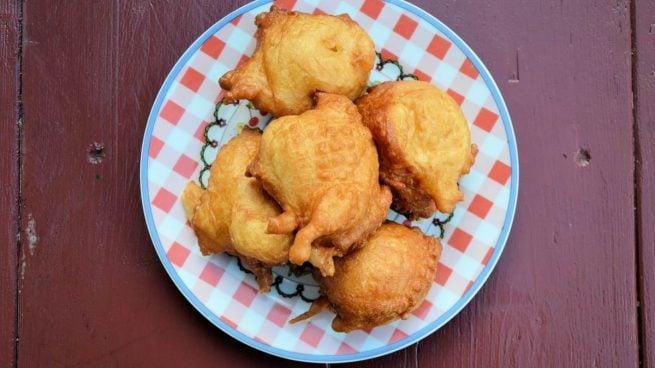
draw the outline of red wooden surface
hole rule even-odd
[[[0,367],[12,367],[15,362],[16,291],[17,265],[17,219],[18,181],[17,100],[18,94],[17,65],[18,25],[19,11],[16,3],[2,2],[0,6],[0,183]]]
[[[467,308],[442,329],[419,344],[416,359],[407,359],[403,352],[375,366],[394,367],[399,365],[425,367],[433,364],[462,367],[527,367],[636,366],[638,361],[634,238],[630,9],[629,2],[570,2],[556,0],[535,2],[498,1],[488,2],[417,2],[460,34],[488,66],[505,97],[517,135],[521,176],[517,214],[509,241],[501,259],[486,285]],[[590,150],[591,162],[585,168],[576,163],[576,152],[580,149]],[[371,363],[359,363],[352,366],[368,367]]]
[[[139,155],[144,128],[150,108],[161,83],[179,55],[205,28],[237,5],[233,3],[198,2],[189,6],[187,2],[147,2],[68,1],[56,2],[41,0],[25,2],[24,69],[23,95],[25,107],[24,135],[25,139],[23,200],[25,204],[23,226],[32,218],[39,241],[27,253],[24,279],[20,280],[21,325],[18,364],[23,367],[180,366],[233,366],[233,362],[254,367],[264,360],[281,366],[284,362],[244,347],[211,325],[187,303],[167,276],[154,251],[145,227],[139,197]],[[88,162],[87,147],[96,142],[104,146],[104,160],[95,165]]]
[[[457,31],[485,61],[506,98],[517,134],[521,167],[521,184],[517,215],[509,242],[496,270],[473,302],[441,330],[420,343],[384,358],[352,364],[359,367],[498,366],[637,366],[639,358],[638,291],[642,297],[642,352],[653,366],[653,319],[647,314],[655,296],[654,272],[653,191],[655,180],[652,146],[655,141],[652,107],[643,101],[653,101],[653,49],[655,4],[651,1],[636,0],[634,14],[628,1],[517,1],[472,2],[414,1]],[[0,293],[0,361],[15,348],[5,338],[14,338],[12,309],[15,293],[11,281],[18,279],[19,297],[18,365],[31,366],[285,366],[301,366],[257,352],[229,338],[205,320],[180,295],[160,265],[146,231],[139,200],[138,175],[140,143],[150,106],[165,76],[186,47],[212,23],[245,1],[70,1],[31,0],[24,3],[22,96],[24,100],[22,214],[23,237],[24,277],[16,277],[16,192],[2,190],[2,222],[8,229],[8,246],[0,244],[2,263]],[[4,81],[17,79],[15,61],[2,52],[1,138],[3,157],[12,157],[16,144],[16,114],[4,106],[16,106],[16,86]],[[638,50],[637,111],[642,162],[637,181],[642,219],[635,220],[631,29],[634,25]],[[17,187],[16,159],[0,162],[1,181]],[[96,142],[104,146],[102,163],[89,164],[87,148]],[[7,43],[9,49],[17,31],[15,4],[11,4]],[[576,153],[585,149],[592,158],[586,167]],[[637,257],[644,281],[637,287]],[[640,231],[641,247],[637,248],[636,229]]]
[[[636,96],[635,111],[636,124],[638,133],[637,142],[637,169],[636,192],[638,197],[637,210],[639,220],[637,228],[639,238],[638,259],[640,270],[640,289],[641,303],[640,307],[642,348],[644,367],[655,367],[655,149],[654,145],[655,141],[655,99],[655,7],[651,1],[637,0],[634,4],[635,69],[634,80],[634,88]]]

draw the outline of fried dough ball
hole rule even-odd
[[[356,102],[364,123],[371,130],[380,155],[381,181],[390,187],[394,196],[393,209],[411,218],[431,216],[437,210],[446,213],[453,212],[455,205],[464,197],[458,186],[458,179],[468,172],[474,161],[474,157],[477,147],[471,144],[470,132],[466,119],[457,103],[446,93],[429,83],[418,81],[399,81],[397,82],[385,82],[370,89],[368,95],[359,98]]]
[[[326,307],[332,309],[336,315],[332,322],[332,328],[338,332],[347,332],[358,329],[370,329],[400,319],[407,319],[412,311],[417,308],[426,296],[432,284],[442,249],[439,241],[435,238],[427,236],[416,228],[409,228],[399,224],[389,222],[384,224],[368,239],[363,247],[335,261],[335,274],[330,277],[324,277],[315,271],[315,277],[320,285],[323,296],[308,312],[291,321],[296,322],[310,317]]]
[[[233,207],[230,226],[230,234],[236,250],[240,254],[260,261],[269,265],[282,264],[288,260],[288,254],[292,239],[290,235],[267,234],[266,231],[269,218],[279,215],[281,211],[280,207],[264,192],[260,184],[253,178],[247,178],[241,180],[237,191],[239,195]]]
[[[226,99],[227,103],[242,99],[251,100],[254,106],[258,109],[270,112],[273,116],[296,115],[312,108],[312,95],[318,91],[344,95],[353,100],[363,92],[375,60],[375,53],[373,41],[363,29],[347,15],[315,15],[285,10],[272,6],[269,12],[260,13],[255,20],[258,30],[256,34],[257,48],[251,59],[238,67],[222,76],[219,82],[222,88],[226,90]]]
[[[333,258],[345,255],[352,247],[356,247],[378,228],[385,218],[391,201],[391,194],[388,188],[379,186],[378,157],[369,130],[361,124],[361,119],[353,103],[346,96],[318,93],[316,108],[296,116],[287,116],[273,121],[264,132],[259,150],[248,171],[259,180],[265,189],[283,207],[284,213],[270,219],[267,228],[270,233],[289,234],[298,229],[294,242],[289,251],[289,258],[292,263],[300,265],[308,261],[321,270],[324,275],[332,275],[334,271]]]
[[[272,280],[271,267],[286,262],[292,239],[290,235],[266,234],[267,218],[280,214],[280,208],[263,190],[256,180],[245,176],[246,169],[258,150],[261,139],[261,132],[245,128],[242,133],[223,146],[212,165],[207,190],[202,190],[197,184],[190,182],[186,187],[182,195],[182,200],[185,210],[197,236],[201,252],[205,255],[225,252],[239,257],[244,264],[255,274],[261,291],[268,291]]]

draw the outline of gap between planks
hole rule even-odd
[[[638,355],[639,363],[640,367],[644,361],[644,310],[641,306],[643,302],[643,281],[641,275],[643,267],[641,263],[640,257],[642,245],[641,230],[641,187],[640,183],[641,173],[641,150],[639,133],[638,114],[639,95],[638,84],[638,54],[636,36],[636,0],[630,0],[630,7],[631,41],[630,47],[631,53],[631,80],[632,102],[633,158],[633,191],[634,209],[635,259],[636,296],[637,296],[636,308]]]
[[[17,0],[16,3],[18,14],[16,26],[17,27],[16,42],[16,107],[16,138],[17,142],[16,163],[16,171],[17,175],[15,184],[17,193],[16,206],[16,262],[15,267],[16,277],[15,300],[15,320],[14,327],[15,331],[14,350],[14,366],[18,367],[20,337],[20,293],[22,268],[25,266],[21,258],[22,254],[22,206],[23,168],[23,147],[22,143],[23,139],[23,126],[24,110],[22,96],[23,70],[24,8],[24,0]]]

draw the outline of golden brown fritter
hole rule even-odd
[[[418,307],[428,293],[435,275],[442,248],[440,242],[435,238],[427,236],[418,229],[388,222],[382,225],[366,242],[363,247],[335,261],[335,274],[330,277],[323,277],[316,271],[315,275],[325,299],[321,301],[306,314],[295,320],[303,319],[316,313],[327,303],[336,315],[332,323],[332,328],[338,332],[347,332],[358,329],[368,329],[400,319],[407,319],[412,311]]]
[[[269,220],[268,229],[270,233],[289,234],[298,229],[295,239],[289,253],[290,262],[300,265],[308,260],[326,276],[334,273],[332,257],[345,255],[352,246],[357,246],[383,222],[391,201],[391,195],[388,188],[379,186],[378,157],[369,130],[361,124],[361,119],[354,105],[347,97],[323,93],[318,93],[316,108],[296,116],[287,116],[273,121],[264,132],[258,154],[249,168],[249,172],[258,179],[266,190],[282,206],[284,213]]]
[[[225,252],[239,257],[242,261],[255,275],[261,291],[270,291],[271,267],[286,262],[292,239],[291,235],[278,235],[265,233],[268,217],[279,215],[281,211],[278,205],[266,194],[256,180],[245,176],[247,166],[253,159],[259,147],[261,136],[261,132],[245,128],[242,133],[223,146],[212,165],[207,190],[203,191],[197,184],[190,182],[186,187],[182,195],[182,200],[188,217],[196,233],[201,251],[205,255]]]
[[[196,208],[191,222],[198,237],[201,250],[203,254],[207,254],[227,252],[236,253],[229,232],[229,228],[233,206],[239,196],[237,189],[240,180],[246,180],[245,171],[249,163],[255,155],[259,147],[261,135],[257,130],[244,129],[242,133],[234,138],[221,148],[211,168],[207,189],[202,195],[200,205]]]
[[[186,217],[191,221],[196,207],[201,203],[201,198],[204,192],[204,191],[199,185],[194,182],[189,182],[185,187],[181,196],[181,200],[183,205]]]
[[[312,108],[312,97],[315,92],[320,91],[348,96],[352,100],[360,96],[365,87],[375,59],[375,53],[373,41],[363,29],[347,15],[315,15],[285,10],[272,6],[270,11],[258,14],[255,21],[258,28],[257,35],[257,48],[251,59],[220,78],[220,86],[227,91],[226,96],[227,102],[242,99],[249,99],[258,109],[270,112],[273,116],[296,115]]]
[[[380,155],[380,169],[382,182],[390,187],[394,195],[393,209],[411,218],[431,216],[437,209],[443,213],[453,212],[455,205],[464,197],[458,187],[459,178],[468,172],[474,161],[476,146],[471,144],[470,131],[465,117],[456,102],[446,93],[429,83],[418,81],[400,81],[398,82],[385,82],[370,89],[368,95],[362,97],[356,101],[364,123],[371,130]]]
[[[239,195],[233,207],[230,226],[230,234],[236,251],[241,255],[258,260],[266,265],[277,265],[288,261],[288,254],[292,239],[291,235],[267,234],[266,231],[269,218],[279,215],[281,211],[280,207],[263,190],[255,178],[244,178],[239,184],[237,191]]]

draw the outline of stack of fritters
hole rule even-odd
[[[265,193],[257,179],[245,177],[246,169],[258,151],[262,134],[258,131],[245,128],[242,133],[223,146],[211,167],[207,190],[202,190],[197,184],[190,182],[185,188],[182,198],[187,215],[196,233],[201,251],[204,255],[226,253],[237,256],[255,274],[261,292],[270,290],[271,278],[271,267],[288,261],[288,252],[293,239],[292,235],[267,234],[268,218],[281,214],[280,206]]]
[[[439,241],[422,233],[419,229],[383,222],[390,207],[410,218],[429,217],[436,211],[451,212],[463,196],[456,182],[473,164],[475,146],[471,146],[468,125],[458,105],[447,94],[430,84],[416,81],[385,82],[364,92],[375,58],[373,41],[349,16],[312,15],[273,8],[257,16],[257,48],[251,59],[219,79],[228,100],[249,99],[256,108],[270,112],[276,117],[263,132],[246,129],[222,148],[211,168],[207,191],[190,182],[181,197],[203,254],[226,253],[236,256],[255,274],[261,291],[270,290],[271,267],[288,261],[298,265],[309,262],[321,287],[322,297],[299,320],[305,319],[327,307],[336,313],[332,326],[336,332],[371,328],[409,315],[424,299],[430,288],[441,252]]]

